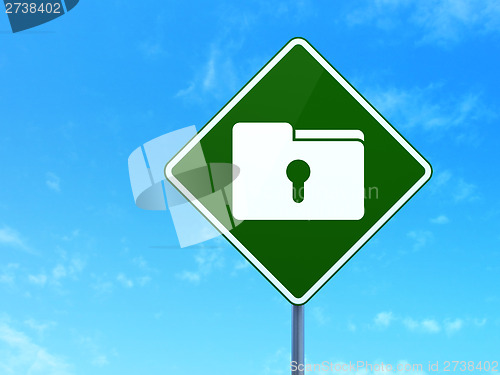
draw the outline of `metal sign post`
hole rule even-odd
[[[304,313],[305,305],[292,305],[292,363],[292,375],[304,375],[304,368],[305,364],[304,357]]]

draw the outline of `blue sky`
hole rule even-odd
[[[276,2],[262,1],[230,2],[81,2],[73,11],[53,22],[13,35],[6,16],[0,18],[0,128],[0,374],[58,375],[89,374],[284,374],[289,372],[291,305],[222,238],[180,250],[169,213],[140,210],[134,205],[126,160],[133,150],[155,137],[189,125],[203,126],[290,38],[306,37],[433,165],[434,177],[306,306],[306,359],[307,363],[363,361],[374,363],[427,363],[431,361],[499,361],[500,333],[500,206],[498,198],[499,116],[500,4],[495,0],[449,0],[415,1],[380,0],[347,2],[321,1]]]

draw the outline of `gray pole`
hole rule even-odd
[[[304,375],[304,364],[305,366],[304,357],[304,305],[296,306],[298,305],[292,305],[292,365],[291,367],[292,371],[292,375]],[[301,365],[300,368],[303,371],[299,371],[299,365]],[[296,372],[292,370],[297,369]]]

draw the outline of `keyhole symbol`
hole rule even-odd
[[[310,168],[308,164],[302,160],[298,159],[289,163],[287,167],[286,172],[288,179],[292,182],[293,186],[292,191],[292,196],[293,200],[297,203],[301,203],[304,199],[304,185],[305,181],[309,178],[310,174]]]

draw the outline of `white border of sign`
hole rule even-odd
[[[430,178],[433,170],[429,163],[391,126],[354,88],[305,40],[301,38],[294,38],[228,103],[168,164],[165,168],[166,178],[205,216],[242,254],[291,302],[298,305],[305,304],[342,266],[416,193]],[[172,169],[188,152],[192,150],[211,129],[261,80],[291,49],[298,45],[304,47],[352,96],[413,156],[423,167],[425,171],[423,177],[419,180],[350,248],[325,275],[318,280],[301,298],[296,298],[232,235],[173,175]]]

